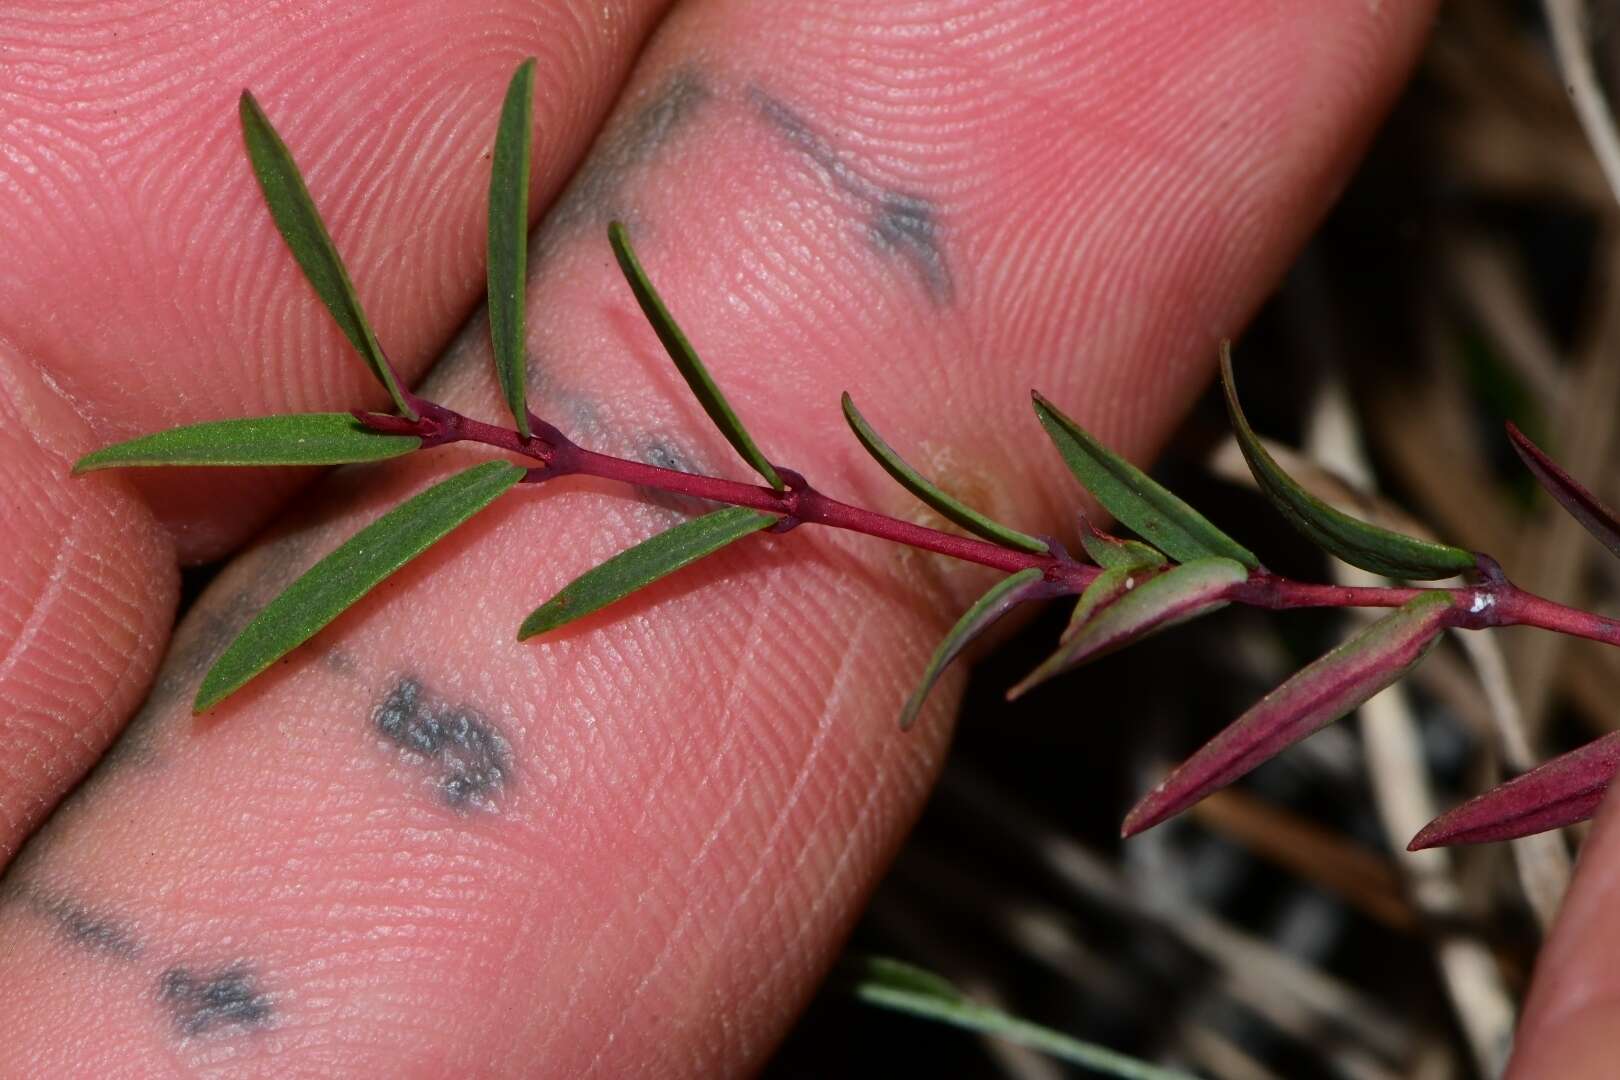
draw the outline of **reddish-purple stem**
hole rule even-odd
[[[580,447],[552,425],[530,413],[532,437],[470,418],[412,394],[409,402],[422,416],[416,422],[389,414],[355,411],[356,418],[376,431],[420,436],[424,448],[460,441],[480,443],[539,462],[526,479],[529,483],[576,474],[782,515],[787,528],[808,523],[857,532],[1010,573],[1037,567],[1059,595],[1080,593],[1100,572],[1098,567],[1076,562],[1054,544],[1053,553],[1039,554],[1006,548],[988,541],[945,532],[844,503],[817,490],[796,473],[777,467],[789,483],[785,490],[694,474],[604,454]],[[1482,558],[1479,583],[1441,590],[1406,587],[1358,587],[1299,582],[1257,568],[1225,594],[1225,600],[1275,610],[1310,607],[1397,608],[1425,592],[1447,592],[1453,601],[1445,625],[1465,629],[1522,624],[1620,646],[1620,621],[1569,607],[1518,588],[1490,561]],[[1143,570],[1144,577],[1163,571]]]

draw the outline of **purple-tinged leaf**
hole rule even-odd
[[[1620,557],[1620,519],[1591,492],[1572,477],[1529,439],[1511,421],[1506,424],[1507,433],[1516,452],[1540,485],[1551,495],[1590,533],[1613,553]]]
[[[1155,569],[1167,565],[1168,560],[1163,553],[1148,545],[1137,541],[1113,537],[1099,530],[1087,520],[1082,519],[1081,539],[1084,549],[1096,564],[1105,569]]]
[[[901,730],[909,729],[915,721],[930,691],[946,667],[969,645],[1005,614],[1021,602],[1050,594],[1040,568],[1029,568],[1002,579],[981,596],[948,632],[933,654],[916,689],[904,705],[900,719]]]
[[[1083,593],[1060,648],[1007,694],[1010,701],[1038,684],[1077,665],[1102,656],[1150,634],[1216,609],[1224,603],[1224,596],[1231,587],[1248,579],[1248,569],[1234,560],[1214,557],[1193,560],[1148,577],[1150,571],[1118,569],[1105,571]]]
[[[1276,754],[1345,715],[1402,677],[1424,656],[1444,628],[1453,604],[1448,592],[1423,593],[1307,666],[1265,697],[1169,775],[1125,817],[1121,835],[1127,838],[1174,816],[1216,790],[1230,784]]]
[[[1247,422],[1235,392],[1229,342],[1221,343],[1221,372],[1227,406],[1236,441],[1259,487],[1290,524],[1325,551],[1354,566],[1390,577],[1417,579],[1442,578],[1477,569],[1477,557],[1465,549],[1420,539],[1367,523],[1342,512],[1308,492],[1279,466]]]
[[[1510,840],[1582,822],[1594,816],[1620,765],[1620,731],[1602,737],[1555,758],[1441,815],[1419,832],[1408,845],[1409,852],[1441,846]]]

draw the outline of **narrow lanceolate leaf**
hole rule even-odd
[[[1019,603],[1040,595],[1044,585],[1042,571],[1037,568],[1029,568],[1002,579],[981,596],[948,632],[933,654],[916,689],[904,705],[900,719],[901,730],[909,729],[915,721],[929,693],[947,666],[968,646],[1000,618]]]
[[[1476,569],[1476,556],[1465,549],[1412,537],[1358,520],[1338,510],[1306,491],[1278,465],[1249,425],[1240,408],[1233,381],[1229,343],[1223,342],[1221,350],[1222,375],[1227,406],[1239,447],[1259,487],[1286,518],[1299,531],[1324,550],[1350,564],[1386,576],[1413,579],[1436,579]]]
[[[368,429],[348,413],[319,413],[237,419],[187,425],[105,447],[82,458],[73,466],[75,474],[110,467],[137,466],[234,466],[325,465],[382,460],[412,452],[422,443],[416,436],[386,435]]]
[[[1620,766],[1620,732],[1614,732],[1555,758],[1463,804],[1434,820],[1414,837],[1407,849],[1413,851],[1440,846],[1509,840],[1589,820],[1596,812]]]
[[[846,420],[863,446],[893,478],[914,495],[952,522],[985,539],[1012,548],[1045,555],[1049,549],[1045,542],[999,523],[971,508],[939,488],[906,463],[872,428],[855,406],[847,391],[842,397],[842,406]]]
[[[1193,560],[1149,577],[1143,569],[1114,568],[1097,577],[1083,594],[1058,650],[1008,693],[1008,699],[1016,698],[1040,683],[1074,667],[1107,654],[1148,635],[1218,608],[1231,587],[1248,579],[1248,570],[1235,560],[1211,557]]]
[[[745,536],[768,527],[780,519],[776,516],[740,507],[728,507],[679,524],[611,558],[578,577],[526,618],[517,634],[520,640],[552,630],[599,610],[720,549]]]
[[[1620,519],[1590,491],[1572,477],[1519,430],[1512,422],[1507,422],[1507,432],[1515,450],[1541,486],[1545,489],[1590,533],[1616,555],[1620,555]]]
[[[1167,562],[1165,556],[1154,548],[1136,541],[1113,537],[1099,531],[1087,521],[1083,521],[1081,538],[1084,549],[1094,562],[1106,569],[1150,569],[1164,566]]]
[[[400,413],[412,419],[416,418],[362,310],[348,274],[291,155],[251,93],[244,91],[238,104],[247,154],[277,227],[309,281],[342,330],[389,393]]]
[[[777,490],[784,490],[785,485],[775,469],[760,451],[667,309],[642,268],[632,248],[626,227],[616,220],[609,225],[610,242],[621,269],[640,307],[681,374],[711,419],[743,459]]]
[[[1029,1047],[1101,1075],[1133,1080],[1193,1080],[1187,1074],[1155,1066],[1094,1044],[1084,1042],[966,998],[953,984],[938,975],[906,963],[882,957],[862,957],[851,964],[852,996],[875,1006],[939,1022]]]
[[[1128,814],[1121,832],[1127,838],[1159,823],[1234,781],[1278,753],[1348,713],[1402,677],[1426,654],[1444,628],[1453,601],[1447,592],[1424,593],[1373,624],[1288,679],[1176,769]]]
[[[1214,555],[1234,560],[1253,570],[1259,568],[1259,559],[1184,502],[1133,465],[1107,449],[1037,392],[1033,402],[1039,420],[1075,475],[1105,509],[1155,547],[1181,563]]]
[[[241,632],[206,673],[194,703],[195,712],[209,709],[296,647],[302,644],[396,571],[455,529],[523,478],[525,469],[503,461],[490,461],[463,471],[421,492],[355,534],[311,568],[267,605]]]
[[[531,58],[520,65],[510,82],[503,105],[494,146],[488,210],[488,305],[494,361],[499,382],[519,432],[527,438],[530,434],[525,388],[526,331],[525,316],[529,186],[531,177],[532,105],[536,61]]]

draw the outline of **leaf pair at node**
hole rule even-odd
[[[1117,541],[1087,529],[1086,550],[1102,570],[1081,595],[1059,649],[1008,694],[1014,698],[1046,679],[1155,631],[1221,607],[1232,591],[1263,572],[1255,556],[1166,489],[1108,449],[1038,395],[1037,414],[1073,472],[1109,512],[1154,546]],[[1376,622],[1286,681],[1175,771],[1127,817],[1123,832],[1129,836],[1172,816],[1296,742],[1346,714],[1404,675],[1431,647],[1452,617],[1453,603],[1448,593],[1426,593]],[[1354,519],[1309,494],[1277,465],[1244,418],[1235,393],[1228,345],[1222,343],[1222,379],[1237,441],[1258,483],[1291,524],[1329,553],[1366,570],[1408,577],[1444,576],[1478,568],[1478,558],[1463,549],[1427,542]],[[1165,555],[1179,563],[1166,569]]]
[[[1431,822],[1410,842],[1409,851],[1444,845],[1510,840],[1586,821],[1594,816],[1620,767],[1620,733],[1611,733],[1556,757],[1464,803]],[[1513,448],[1537,481],[1559,504],[1613,554],[1620,555],[1620,518],[1510,422],[1506,430]]]
[[[258,614],[206,673],[193,706],[199,711],[212,707],[320,630],[382,581],[525,478],[524,468],[494,460],[458,473],[421,492],[369,525],[309,569]],[[417,435],[379,433],[348,414],[321,413],[206,422],[148,435],[98,450],[77,462],[76,473],[117,466],[201,465],[216,466],[325,465],[378,461],[408,453],[424,445]],[[495,371],[520,437],[532,437],[525,387],[525,296],[535,60],[520,64],[506,91],[496,136],[489,194],[488,306]],[[401,384],[360,306],[352,282],[289,151],[252,95],[243,92],[240,115],[247,156],[278,229],[316,293],[408,422],[420,419],[417,401]],[[779,519],[773,515],[730,508],[679,525],[585,574],[531,615],[521,627],[525,637],[562,626]],[[783,481],[757,449],[642,272],[623,226],[615,223],[609,234],[633,292],[685,378],[733,446],[779,491]]]

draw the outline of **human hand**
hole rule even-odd
[[[610,617],[537,645],[512,640],[523,614],[580,570],[649,533],[669,511],[584,482],[512,496],[416,562],[277,669],[198,722],[186,706],[207,661],[281,585],[387,505],[469,459],[454,447],[298,487],[284,473],[65,478],[77,455],[110,441],[192,420],[382,403],[286,254],[241,154],[234,98],[249,85],[297,155],[386,348],[409,377],[433,369],[433,395],[472,415],[501,416],[480,315],[486,158],[504,80],[523,55],[539,56],[533,206],[546,206],[529,293],[534,407],[586,444],[670,462],[729,465],[635,310],[602,237],[610,216],[629,216],[653,277],[771,456],[875,506],[904,504],[844,436],[836,398],[847,387],[898,445],[926,447],[932,473],[1018,526],[1061,530],[1073,487],[1036,441],[1025,393],[1039,385],[1116,448],[1142,456],[1200,388],[1217,339],[1240,328],[1331,198],[1409,65],[1428,15],[1424,6],[967,2],[919,10],[832,3],[679,5],[642,50],[661,4],[506,5],[476,13],[393,2],[244,11],[199,1],[72,26],[42,10],[7,54],[42,58],[8,68],[11,127],[0,212],[13,251],[0,285],[0,454],[9,581],[0,598],[0,846],[14,852],[152,691],[119,745],[15,860],[0,908],[0,1047],[41,1074],[720,1074],[758,1065],[812,989],[926,793],[947,739],[944,708],[902,737],[892,720],[913,675],[979,580],[858,539],[808,534],[736,548]],[[195,603],[170,643],[176,563],[221,556],[273,521]]]

